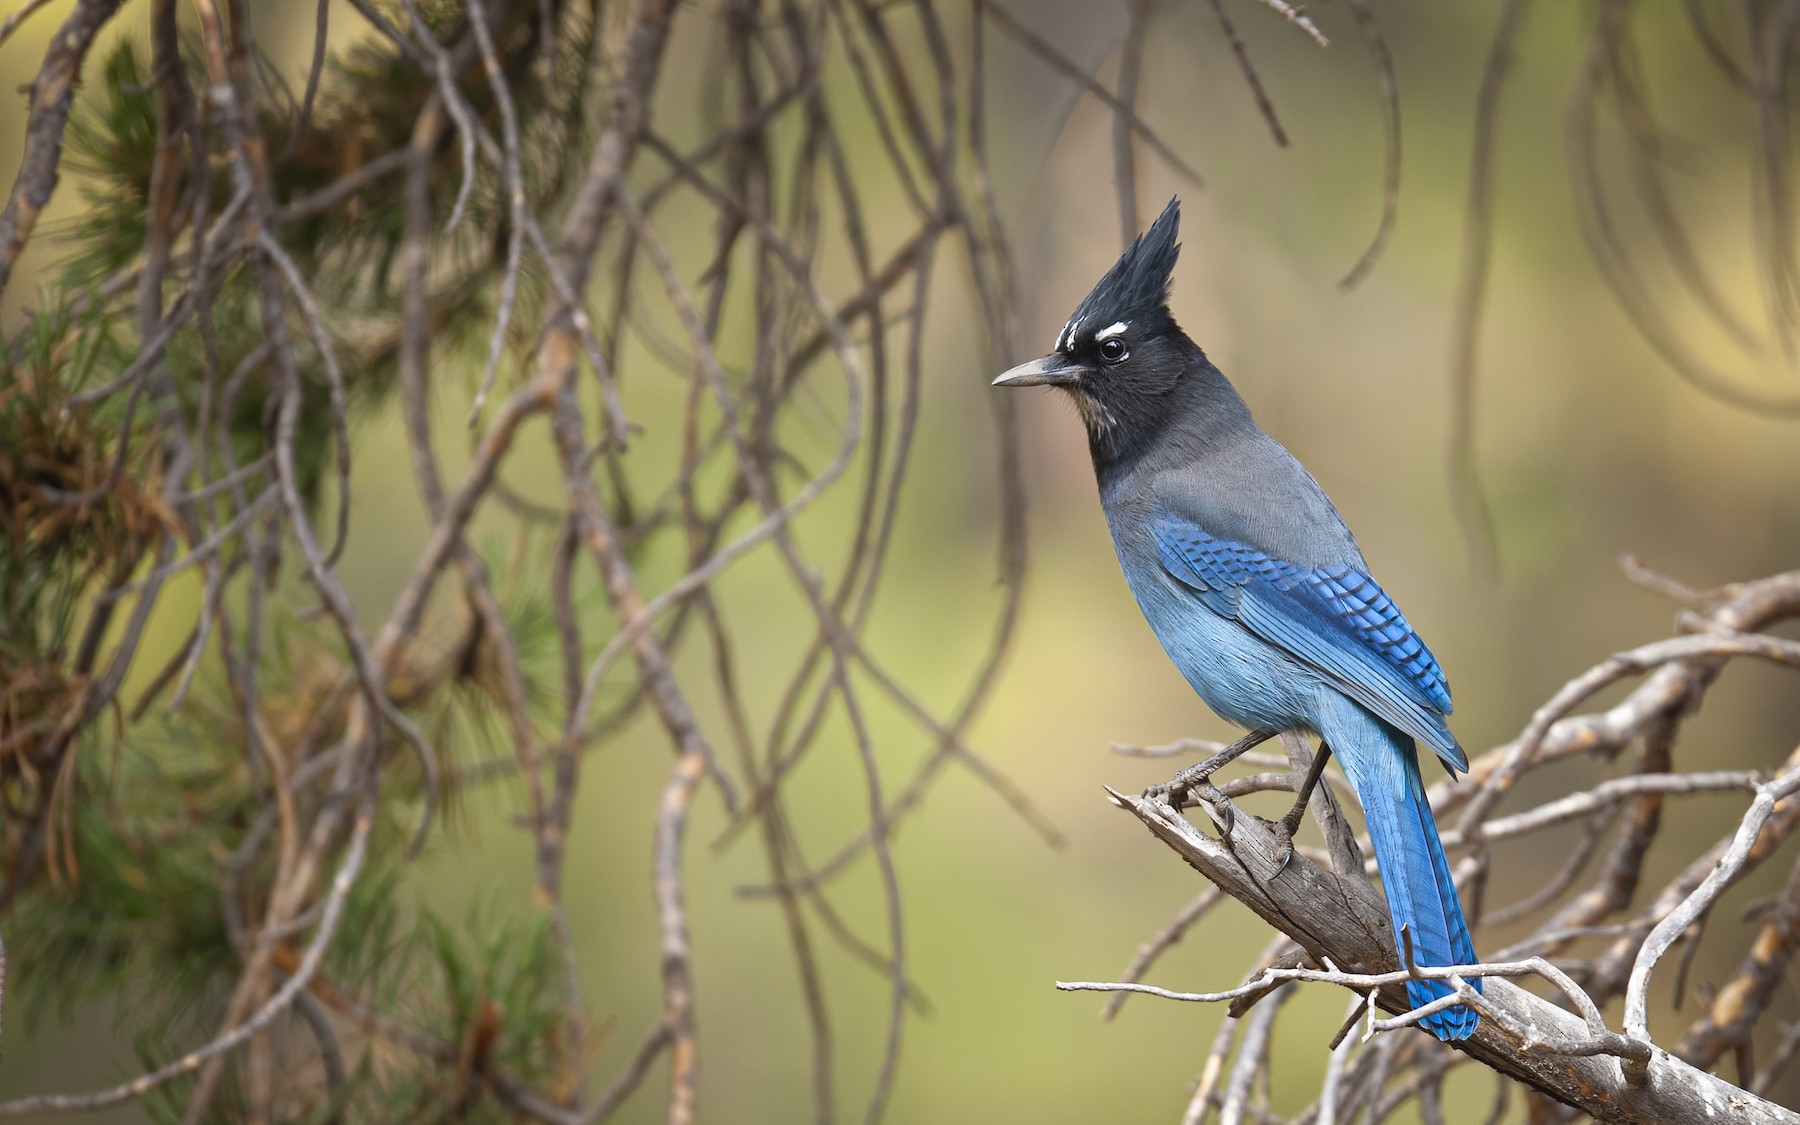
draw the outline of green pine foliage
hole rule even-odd
[[[174,671],[132,668],[132,689],[84,720],[87,693],[107,667],[129,594],[110,620],[99,616],[102,591],[143,579],[163,547],[175,558],[196,545],[185,516],[166,500],[158,427],[223,423],[207,480],[269,454],[280,375],[258,352],[268,336],[255,276],[219,230],[221,254],[201,293],[191,295],[194,231],[180,228],[161,298],[164,314],[199,297],[206,321],[189,318],[138,387],[81,406],[71,398],[119,377],[144,345],[130,272],[142,263],[159,115],[145,48],[125,40],[90,71],[67,130],[67,161],[86,199],[82,217],[58,230],[58,280],[0,352],[0,833],[11,962],[7,1011],[27,1035],[47,1020],[111,1015],[148,1070],[217,1032],[267,906],[279,852],[271,764],[250,754],[241,704],[219,666],[216,635],[179,707],[169,710]],[[282,1120],[508,1120],[484,1085],[490,1066],[521,1082],[561,1081],[567,1015],[546,916],[485,911],[448,921],[414,901],[404,860],[430,798],[447,812],[465,767],[511,762],[503,686],[473,612],[445,597],[391,679],[390,693],[443,750],[443,786],[430,795],[412,749],[392,733],[383,749],[376,835],[312,994],[336,1030],[347,1082],[328,1082],[304,1021],[285,1013],[272,1032],[278,1057],[309,1060],[278,1078]],[[352,423],[387,404],[397,384],[405,176],[390,171],[342,201],[289,219],[276,235],[310,280],[345,380]],[[328,59],[310,121],[297,131],[299,97],[267,64],[252,67],[278,208],[300,202],[371,160],[405,147],[432,83],[385,41],[374,37]],[[269,601],[256,680],[257,714],[286,752],[329,745],[345,731],[353,693],[332,691],[349,673],[329,622],[293,613],[313,601],[291,556],[249,577]],[[431,279],[433,348],[484,355],[508,241],[507,202],[485,161],[475,168],[465,218],[445,229],[465,174],[454,137],[431,160],[434,259],[455,267]],[[592,12],[568,12],[552,52],[541,44],[538,6],[518,6],[495,34],[517,100],[535,214],[567,189],[589,83]],[[294,452],[304,502],[326,514],[335,496],[335,449],[326,366],[296,309],[288,309],[303,400]],[[555,627],[545,593],[502,589],[534,716],[554,700]],[[452,1059],[375,1045],[357,1021],[380,1012],[446,1044]],[[239,1054],[223,1074],[206,1120],[240,1120],[249,1103]],[[195,1078],[163,1085],[140,1103],[155,1121],[181,1121]],[[210,215],[226,210],[233,180],[222,141],[208,141]],[[426,21],[449,43],[464,31],[460,4],[424,4]],[[501,118],[485,82],[464,82],[479,120],[498,137]],[[254,561],[251,535],[224,545],[215,564],[243,576]],[[303,954],[316,917],[279,939],[278,967]],[[525,323],[547,287],[528,265],[515,323]],[[180,222],[191,219],[192,136],[183,141]],[[223,490],[191,503],[216,527],[232,497]],[[223,600],[241,629],[249,593],[241,576]],[[190,91],[205,89],[197,43],[183,44]],[[439,817],[434,837],[455,846],[455,819]],[[252,497],[274,481],[267,471],[243,483]]]

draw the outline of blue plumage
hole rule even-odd
[[[1385,592],[1362,570],[1348,566],[1304,568],[1234,541],[1217,539],[1197,524],[1162,517],[1152,527],[1162,566],[1180,581],[1193,587],[1208,609],[1239,622],[1263,640],[1279,647],[1332,678],[1335,686],[1433,748],[1455,769],[1467,769],[1466,757],[1443,721],[1452,708],[1448,686],[1439,664]]]
[[[1375,579],[1349,531],[1317,482],[1288,451],[1257,427],[1239,395],[1174,322],[1165,305],[1176,252],[1177,206],[1174,201],[1091,292],[1058,336],[1056,352],[1000,376],[997,385],[1055,385],[1072,395],[1086,425],[1105,514],[1127,582],[1167,653],[1203,700],[1222,717],[1253,731],[1301,730],[1317,734],[1338,758],[1363,807],[1396,934],[1408,933],[1419,965],[1473,964],[1477,959],[1420,777],[1415,741],[1424,743],[1453,770],[1467,769],[1467,758],[1445,723],[1453,707],[1447,680],[1435,657]],[[1421,1022],[1440,1039],[1466,1039],[1479,1023],[1476,1013],[1458,1004]],[[1444,982],[1414,981],[1407,988],[1415,1007],[1452,991]]]

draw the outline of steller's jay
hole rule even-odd
[[[1322,745],[1298,802],[1282,827],[1290,840],[1328,754],[1335,753],[1363,806],[1397,941],[1407,934],[1418,966],[1474,964],[1477,959],[1420,775],[1415,740],[1430,748],[1453,772],[1468,769],[1467,757],[1445,724],[1452,705],[1446,678],[1432,654],[1374,579],[1350,531],[1317,481],[1284,447],[1261,430],[1235,389],[1174,321],[1167,307],[1179,220],[1179,202],[1172,199],[1156,222],[1121,257],[1068,319],[1051,354],[1013,368],[993,381],[999,387],[1050,385],[1068,393],[1084,421],[1104,512],[1127,583],[1167,653],[1202,699],[1218,714],[1251,734],[1152,792],[1173,793],[1177,802],[1227,760],[1286,729],[1318,734]],[[1467,1039],[1478,1025],[1477,1012],[1458,1004],[1420,1021],[1441,1040]],[[1455,991],[1446,981],[1409,981],[1408,997],[1416,1008]]]

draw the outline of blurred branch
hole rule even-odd
[[[26,160],[1,227],[1,287],[71,149],[97,188],[33,324],[10,339],[1,393],[0,776],[8,898],[40,912],[28,964],[99,939],[68,931],[90,918],[131,958],[206,967],[199,982],[167,971],[162,1004],[195,1004],[208,1034],[192,1052],[105,1092],[18,1098],[0,1113],[83,1108],[152,1095],[195,1122],[227,1112],[270,1121],[324,1093],[341,1118],[379,1117],[394,1096],[414,1115],[464,1115],[485,1098],[536,1121],[592,1123],[614,1115],[666,1059],[670,1121],[694,1120],[701,1093],[686,833],[709,781],[738,826],[754,823],[810,1013],[815,1118],[836,1119],[834,1036],[819,941],[835,942],[887,981],[884,1046],[863,1117],[882,1117],[897,1073],[906,1014],[925,1005],[908,967],[890,838],[957,762],[1054,844],[1059,831],[967,736],[993,688],[1018,620],[1025,554],[1022,474],[1012,405],[995,405],[1002,590],[989,636],[952,707],[941,710],[867,640],[926,406],[926,348],[947,260],[963,271],[994,363],[1018,350],[1011,260],[988,163],[986,60],[956,54],[957,31],[932,4],[724,0],[693,14],[664,0],[613,8],[506,0],[383,8],[358,0],[349,31],[318,6],[300,93],[289,97],[242,0],[199,0],[185,49],[173,0],[151,0],[151,67],[121,46],[78,106],[75,81],[111,6],[81,0],[34,82]],[[588,1012],[563,888],[586,762],[647,710],[674,756],[650,816],[662,1011],[623,1056]],[[517,779],[518,821],[530,838],[531,933],[473,953],[436,922],[399,939],[384,882],[455,827],[460,790],[493,778]],[[816,627],[765,717],[744,693],[744,662],[781,659],[731,643],[741,609],[720,580],[761,549],[777,555]],[[202,590],[179,645],[121,721],[135,742],[157,732],[213,791],[149,771],[136,789],[96,766],[94,746],[168,587],[190,577]],[[426,530],[416,542],[356,543],[355,424],[393,391]],[[862,826],[817,863],[801,851],[789,781],[821,752],[850,754],[868,806]],[[138,944],[120,887],[199,912],[215,945]],[[867,942],[824,895],[867,851],[880,871],[886,938]],[[720,58],[704,123],[658,107],[683,96],[663,65],[680,35]],[[342,566],[360,551],[410,552],[387,604],[356,604]],[[894,706],[929,749],[897,782],[865,712],[875,702]],[[505,480],[538,421],[548,425],[559,481],[551,495],[526,495]],[[1131,109],[1149,29],[1122,98],[1073,73],[1118,112],[1123,149],[1139,138],[1190,179],[1193,172]],[[844,556],[798,531],[839,490],[855,511]],[[1058,69],[1071,70],[1037,28],[983,2],[959,9],[978,31],[989,17]],[[436,400],[466,394],[466,459],[446,460]],[[668,427],[682,450],[674,466],[632,448],[644,416]],[[916,212],[897,242],[868,213],[892,191]],[[834,448],[815,466],[814,413],[838,413]],[[864,160],[843,122],[872,118],[881,151]],[[461,746],[492,729],[508,748],[471,766]],[[513,535],[504,561],[473,544],[477,526]],[[290,1024],[317,1065],[280,1065]],[[389,943],[424,952],[373,982]],[[397,1071],[366,1065],[375,1043],[403,1049]],[[708,261],[688,261],[687,232],[711,228]],[[674,417],[660,415],[665,372],[683,380]],[[823,84],[826,58],[846,60],[853,83]],[[121,791],[144,802],[95,818]],[[746,796],[716,748],[730,741]],[[169,870],[142,871],[143,855],[171,855]],[[70,996],[92,974],[69,965]],[[195,842],[175,862],[165,838]]]
[[[1632,328],[1666,366],[1699,393],[1751,413],[1786,418],[1800,416],[1800,394],[1790,385],[1800,349],[1800,227],[1795,217],[1791,113],[1795,56],[1789,48],[1800,14],[1786,4],[1735,9],[1723,18],[1735,33],[1722,34],[1695,0],[1683,2],[1696,59],[1682,59],[1683,78],[1719,77],[1732,98],[1743,103],[1755,125],[1746,144],[1723,149],[1747,168],[1754,204],[1745,218],[1760,280],[1761,326],[1714,281],[1705,251],[1721,242],[1716,230],[1698,239],[1691,233],[1717,213],[1706,201],[1682,202],[1669,181],[1704,174],[1705,141],[1684,142],[1661,123],[1650,97],[1669,86],[1647,63],[1634,38],[1641,0],[1605,0],[1594,7],[1583,60],[1568,98],[1563,132],[1575,217],[1590,258]],[[1495,223],[1499,110],[1530,0],[1505,0],[1493,35],[1473,118],[1473,145],[1450,366],[1450,475],[1452,499],[1477,571],[1493,574],[1498,560],[1492,513],[1480,482],[1476,452],[1477,376]],[[1666,294],[1659,273],[1672,273],[1677,290]],[[1367,32],[1372,27],[1360,2],[1352,7]],[[1734,352],[1753,374],[1733,371]],[[1608,117],[1616,118],[1617,139],[1608,132]]]
[[[1354,289],[1369,273],[1385,251],[1397,221],[1401,167],[1401,117],[1397,78],[1392,57],[1369,0],[1350,0],[1349,8],[1364,38],[1378,76],[1383,114],[1384,153],[1383,202],[1377,229],[1368,247],[1338,283],[1340,290]]]
[[[1495,162],[1499,109],[1516,42],[1529,7],[1529,0],[1505,0],[1484,68],[1474,122],[1469,193],[1464,224],[1463,255],[1453,331],[1454,345],[1451,373],[1451,427],[1449,453],[1451,496],[1476,572],[1491,576],[1498,573],[1498,552],[1488,503],[1480,482],[1475,445],[1476,384],[1481,323],[1489,277],[1496,173]]]
[[[51,39],[44,60],[29,87],[29,112],[26,124],[24,154],[4,211],[0,213],[0,293],[5,291],[15,263],[56,188],[63,149],[64,129],[73,101],[73,90],[97,33],[119,8],[122,0],[78,0],[72,12]],[[0,37],[0,41],[32,11],[28,5],[13,14]]]
[[[1004,30],[1037,57],[1081,87],[1111,109],[1168,164],[1196,186],[1203,185],[1202,176],[1140,119],[1130,104],[1097,82],[1040,34],[1021,21],[995,0],[974,0]]]

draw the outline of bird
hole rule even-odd
[[[1470,933],[1421,777],[1417,746],[1423,743],[1454,773],[1469,769],[1466,755],[1446,724],[1453,700],[1441,665],[1373,576],[1355,538],[1317,480],[1282,444],[1259,428],[1240,393],[1179,326],[1169,309],[1180,219],[1179,199],[1171,199],[1156,221],[1130,245],[1069,317],[1049,354],[1011,368],[992,381],[998,387],[1050,386],[1067,395],[1084,424],[1105,518],[1128,586],[1166,653],[1212,712],[1250,733],[1219,754],[1147,792],[1181,800],[1233,756],[1286,730],[1316,735],[1320,746],[1297,804],[1282,825],[1288,845],[1327,758],[1334,753],[1363,809],[1400,956],[1422,967],[1478,964]],[[1479,1013],[1459,1002],[1416,1021],[1442,1041],[1466,1040],[1479,1024]],[[1414,1009],[1457,993],[1446,980],[1412,979],[1406,991]]]

